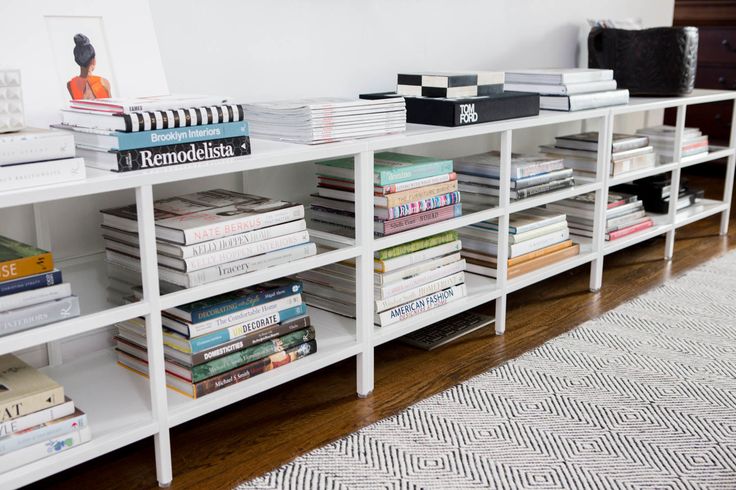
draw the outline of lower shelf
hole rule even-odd
[[[674,226],[677,228],[721,212],[728,209],[728,204],[721,201],[706,199],[702,199],[694,205],[677,212]]]
[[[168,389],[169,422],[172,427],[217,409],[244,399],[360,353],[361,347],[356,340],[355,331],[355,320],[347,318],[323,310],[309,307],[309,313],[316,331],[317,353],[294,362],[195,400]]]
[[[379,345],[422,328],[497,298],[501,293],[497,286],[496,279],[465,272],[467,296],[443,306],[392,325],[383,327],[375,326],[373,340],[374,345]]]
[[[155,434],[158,430],[158,424],[152,419],[149,385],[147,380],[116,365],[116,356],[112,350],[103,350],[61,366],[42,368],[43,372],[65,387],[66,394],[74,400],[76,406],[86,412],[92,434],[92,440],[87,443],[18,468],[0,476],[2,488],[23,486]]]
[[[652,227],[612,241],[605,242],[603,249],[603,254],[606,255],[623,249],[654,237],[664,234],[670,230],[671,226],[668,222],[668,215],[659,215],[649,214],[655,224]]]

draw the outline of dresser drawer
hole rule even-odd
[[[697,69],[695,87],[702,88],[724,90],[736,90],[736,63],[730,66],[698,65]]]
[[[699,38],[698,63],[724,63],[729,64],[736,63],[736,28],[724,28],[720,27],[716,28],[702,27],[699,30]]]

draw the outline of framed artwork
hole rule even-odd
[[[4,67],[20,68],[27,125],[44,127],[59,120],[58,110],[66,106],[70,99],[87,98],[148,96],[168,94],[168,89],[148,0],[127,0],[123,2],[105,2],[90,0],[35,0],[31,2],[20,0],[3,0],[0,4],[0,43],[3,53],[1,62]]]

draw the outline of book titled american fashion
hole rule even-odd
[[[438,308],[454,301],[458,300],[466,295],[466,289],[465,284],[460,284],[428,295],[379,313],[375,316],[375,322],[382,327],[388,326],[412,317]]]
[[[376,311],[380,312],[414,300],[421,297],[434,293],[465,282],[465,274],[463,270],[454,274],[449,275],[433,281],[427,282],[398,294],[382,299],[376,300]],[[466,269],[464,264],[463,269]]]
[[[27,364],[11,353],[0,357],[0,383],[4,388],[0,393],[0,422],[4,422],[55,406],[64,402],[64,391],[63,387],[47,376]]]

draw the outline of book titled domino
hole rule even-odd
[[[181,143],[142,149],[111,151],[101,151],[78,147],[77,154],[85,159],[86,165],[96,168],[118,172],[141,170],[220,159],[250,155],[250,140],[248,136],[238,136],[236,137],[209,140],[192,143]]]
[[[387,326],[440,307],[466,296],[466,289],[465,284],[460,284],[455,286],[439,291],[387,310],[376,315],[375,322],[380,326]]]

